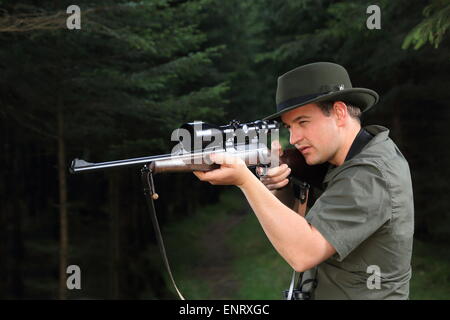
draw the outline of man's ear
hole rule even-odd
[[[333,105],[333,111],[335,115],[338,125],[340,125],[344,124],[345,120],[347,119],[348,115],[347,105],[342,101],[335,101]]]

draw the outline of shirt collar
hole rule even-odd
[[[364,147],[373,137],[373,135],[371,134],[363,128],[361,128],[359,132],[355,138],[352,144],[344,161],[344,162],[351,159],[361,151]]]

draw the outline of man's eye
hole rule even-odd
[[[299,124],[303,124],[309,122],[307,121],[300,121]]]

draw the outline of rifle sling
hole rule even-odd
[[[169,275],[171,281],[178,295],[181,300],[185,300],[185,299],[179,290],[174,279],[170,266],[166,252],[163,240],[158,221],[155,207],[154,203],[154,199],[157,199],[157,195],[155,191],[153,180],[153,176],[152,172],[150,168],[150,164],[146,164],[141,171],[141,177],[143,185],[145,198],[146,198],[155,234],[160,252],[164,262],[165,267]]]

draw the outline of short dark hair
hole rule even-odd
[[[361,123],[361,115],[362,113],[360,108],[356,106],[343,102],[346,104],[348,112],[349,113],[351,117],[355,119]],[[320,101],[322,102],[317,102],[317,104],[324,114],[324,115],[329,116],[332,108],[334,104],[334,101]]]

